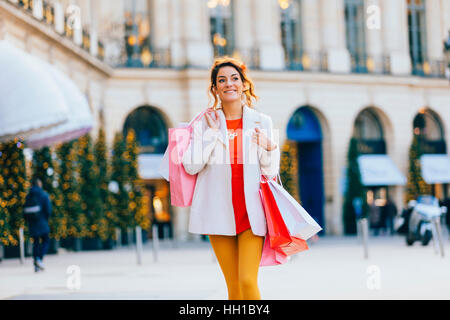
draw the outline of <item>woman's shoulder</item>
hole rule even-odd
[[[254,117],[255,117],[260,121],[261,121],[264,126],[264,124],[268,125],[273,122],[270,116],[262,112],[257,108],[253,107],[254,108],[249,108],[251,111]]]

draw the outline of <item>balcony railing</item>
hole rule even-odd
[[[413,63],[412,70],[412,74],[417,76],[428,77],[441,78],[445,78],[445,72],[446,66],[445,61],[434,60],[434,61],[430,60],[422,63]]]
[[[80,18],[73,15],[75,14],[70,12],[65,12],[62,6],[59,2],[52,2],[44,0],[0,0],[12,4],[35,19],[52,27],[59,34],[71,40],[76,45],[90,53],[91,42],[91,38],[88,30],[79,27],[72,24],[75,20]],[[103,41],[98,41],[97,45],[98,47],[96,58],[103,61],[105,56]]]

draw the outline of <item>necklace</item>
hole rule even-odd
[[[242,118],[238,119],[230,120],[226,120],[227,122],[227,136],[229,140],[234,140],[238,135],[238,133],[236,131],[240,126],[242,122]],[[229,124],[231,123],[232,124],[236,124],[231,128],[229,128]]]

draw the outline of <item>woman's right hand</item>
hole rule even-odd
[[[209,110],[205,113],[205,117],[207,121],[208,126],[213,129],[215,130],[219,130],[220,126],[220,120],[219,115],[217,110]],[[215,117],[214,119],[213,115],[214,113]]]

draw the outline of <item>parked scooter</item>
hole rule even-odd
[[[408,224],[408,231],[406,234],[406,242],[409,247],[416,241],[421,241],[422,245],[426,247],[433,236],[433,221],[441,219],[441,215],[447,213],[447,208],[439,206],[438,199],[430,195],[418,196],[417,200],[412,200],[408,203],[408,207],[412,210]]]

